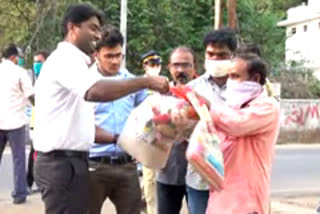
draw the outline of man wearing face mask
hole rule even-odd
[[[33,68],[35,79],[37,79],[39,77],[41,69],[43,64],[47,58],[48,57],[48,53],[44,51],[40,51],[36,53],[33,58]]]
[[[203,42],[205,49],[205,62],[204,66],[205,70],[204,74],[188,84],[190,86],[199,94],[209,99],[216,99],[220,102],[224,102],[223,94],[226,88],[226,82],[228,78],[227,69],[226,67],[230,64],[230,59],[237,47],[237,41],[234,32],[229,29],[222,29],[209,32],[205,37]],[[209,197],[209,187],[206,181],[197,173],[193,167],[189,163],[188,167],[186,179],[189,204],[189,210],[191,214],[204,214],[206,210]]]
[[[221,213],[226,214],[242,213],[247,214],[266,214],[269,212],[270,188],[272,161],[274,154],[274,148],[278,136],[280,124],[279,120],[280,114],[279,110],[280,106],[276,99],[263,92],[263,86],[266,81],[267,71],[266,66],[262,59],[256,55],[248,54],[239,54],[232,60],[229,70],[229,77],[225,96],[227,101],[223,104],[216,102],[209,101],[211,114],[217,133],[221,140],[221,147],[224,158],[225,173],[223,190],[219,192],[211,191],[207,210],[207,214]],[[173,115],[173,118],[178,118],[182,115],[180,111],[180,115]]]
[[[156,214],[157,212],[156,199],[156,187],[155,182],[156,178],[156,174],[155,170],[147,168],[148,167],[143,167],[143,188],[146,205],[147,214]],[[143,68],[145,72],[145,76],[157,76],[160,74],[161,70],[161,63],[162,61],[160,56],[159,53],[153,50],[150,50],[142,55],[141,57],[142,63]],[[149,95],[153,93],[151,90],[146,91]]]
[[[26,171],[25,166],[26,152],[25,150],[26,130],[25,126],[27,122],[25,113],[25,109],[28,103],[28,99],[33,103],[34,97],[33,99],[32,83],[25,70],[18,65],[18,50],[16,45],[12,44],[3,52],[3,60],[0,66],[0,98],[1,102],[0,109],[0,161],[7,142],[9,142],[12,152],[13,157],[14,179],[14,190],[12,194],[14,204],[20,204],[26,201],[27,192]]]
[[[145,53],[141,56],[143,68],[146,76],[157,76],[160,74],[161,70],[161,63],[162,61],[160,56],[159,53],[153,50],[152,50]]]
[[[27,181],[28,186],[29,190],[28,188],[29,193],[33,193],[32,188],[34,181],[33,172],[34,160],[36,156],[35,154],[36,154],[33,147],[33,143],[31,143],[30,147],[30,151],[28,159]],[[33,58],[33,71],[34,73],[33,78],[37,79],[39,75],[43,64],[47,58],[48,57],[48,53],[44,51],[39,51],[38,53],[37,51]],[[30,124],[30,129],[33,130],[34,128],[34,107],[32,107],[31,117]]]
[[[18,54],[18,58],[19,56],[17,65],[21,66],[22,68],[25,64],[24,57],[24,52],[22,48],[18,47],[17,46]]]
[[[187,147],[187,142],[186,141],[182,142],[178,142],[174,144],[170,153],[166,166],[162,169],[158,171],[156,181],[157,179],[157,196],[158,214],[179,214],[182,206],[183,199],[186,198],[187,199],[186,187],[186,183],[185,179],[187,167],[187,161],[185,155]],[[169,61],[168,68],[170,73],[173,80],[173,84],[177,86],[182,86],[195,78],[196,74],[196,58],[194,52],[190,48],[183,46],[179,46],[172,51],[169,57]]]
[[[263,86],[266,81],[267,71],[265,63],[258,56],[249,54],[240,54],[233,59],[230,67],[226,93],[225,94],[227,106],[216,105],[212,102],[211,113],[217,131],[221,136],[222,141],[221,144],[224,157],[225,170],[224,189],[220,192],[211,192],[208,207],[208,213],[218,213],[231,214],[236,213],[267,214],[269,210],[271,169],[275,146],[279,131],[279,104],[277,100],[263,92]]]

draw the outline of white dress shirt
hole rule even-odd
[[[26,105],[28,104],[28,97],[32,95],[32,85],[31,80],[28,76],[26,70],[10,61],[5,59],[4,58],[0,66],[0,130],[10,130],[19,128],[26,124],[27,120],[25,112]]]
[[[94,105],[84,100],[86,92],[90,88],[99,80],[99,76],[94,73],[89,71],[88,65],[90,58],[78,48],[72,44],[67,42],[62,42],[58,44],[57,48],[49,57],[42,67],[41,73],[36,83],[35,90],[35,113],[34,146],[35,150],[45,152],[49,152],[53,150],[63,150],[88,151],[94,142],[95,132],[95,126]]]

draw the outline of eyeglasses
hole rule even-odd
[[[180,67],[184,69],[192,68],[193,66],[193,64],[189,63],[174,63],[170,65],[172,66],[172,67],[176,69],[178,69]]]

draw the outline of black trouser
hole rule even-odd
[[[157,183],[157,200],[158,214],[179,214],[182,207],[183,201],[183,197],[185,196],[187,200],[186,186],[184,185],[169,185],[158,182]]]
[[[87,158],[81,157],[74,157],[58,155],[57,156],[44,154],[38,152],[38,155],[34,167],[34,175],[35,181],[41,193],[45,206],[45,214],[86,214],[88,207],[88,195],[89,191],[88,184],[88,162]]]
[[[33,172],[34,160],[34,152],[35,152],[32,144],[31,143],[30,148],[31,146],[30,151],[28,159],[28,163],[27,178],[27,183],[29,188],[31,188],[33,184],[34,180]]]
[[[114,164],[98,163],[90,160],[89,164],[90,170],[89,175],[90,185],[89,214],[100,214],[104,202],[108,197],[114,205],[118,214],[140,214],[141,194],[136,164],[131,162],[122,164]]]

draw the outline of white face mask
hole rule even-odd
[[[149,76],[158,76],[160,74],[161,70],[161,66],[158,66],[154,67],[146,67],[146,74]]]
[[[207,59],[206,58],[204,67],[206,71],[206,74],[208,74],[212,76],[213,77],[221,77],[226,76],[228,75],[228,71],[231,64],[231,60],[211,60]]]
[[[242,105],[254,99],[260,95],[263,89],[261,85],[259,83],[252,81],[247,81],[239,82],[229,79],[227,81],[227,87],[225,92],[226,102],[228,106],[239,109],[243,106]]]

